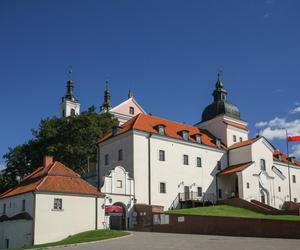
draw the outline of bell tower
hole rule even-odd
[[[61,116],[64,117],[79,115],[80,113],[80,105],[79,101],[75,98],[74,93],[74,83],[72,79],[72,68],[70,67],[68,72],[69,78],[67,82],[67,92],[65,96],[63,98],[62,96],[61,109]]]
[[[104,99],[103,103],[100,107],[100,112],[103,113],[107,112],[111,109],[112,109],[111,97],[109,89],[109,83],[110,82],[106,81],[106,88],[104,92]]]
[[[202,113],[202,118],[201,122],[197,123],[196,126],[207,130],[211,133],[218,138],[228,147],[236,143],[244,141],[248,139],[248,123],[240,118],[240,111],[238,107],[227,100],[227,92],[220,78],[220,70],[217,75],[217,79],[214,90],[212,94],[213,98],[213,102],[206,107]]]

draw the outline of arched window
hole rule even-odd
[[[75,116],[76,115],[75,111],[76,110],[72,108],[70,112],[71,116]]]

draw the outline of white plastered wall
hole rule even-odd
[[[198,187],[202,187],[203,192],[212,193],[216,194],[215,174],[217,173],[217,161],[221,161],[224,169],[227,163],[226,153],[220,150],[209,149],[205,146],[179,140],[173,140],[163,136],[153,135],[150,140],[151,164],[151,205],[162,205],[166,211],[180,192],[183,193],[185,186],[189,186],[191,191],[196,192]],[[148,187],[149,183],[148,178],[148,141],[147,136],[138,133],[134,135],[134,153],[135,157],[134,166],[135,180],[136,198],[138,203],[144,203],[148,204]],[[162,195],[159,191],[159,182],[166,182],[166,193]],[[165,150],[165,161],[159,161],[159,150]],[[183,154],[189,155],[189,165],[183,165]],[[202,167],[196,167],[196,157],[202,157]]]
[[[34,244],[41,244],[61,240],[71,235],[90,230],[96,230],[96,198],[91,196],[70,195],[64,194],[55,194],[37,193],[36,196],[35,223]],[[97,220],[98,228],[102,228],[104,219],[104,202],[103,198],[97,198],[98,204],[98,216]],[[62,199],[62,209],[61,211],[53,209],[54,202],[54,198]]]
[[[28,246],[32,244],[33,229],[33,220],[25,220],[16,220],[0,222],[0,249],[5,248],[6,246],[6,239],[9,240],[9,246],[15,248],[19,247]],[[3,204],[6,204],[6,215],[9,217],[15,216],[15,215],[26,212],[33,217],[34,212],[33,208],[34,204],[34,197],[32,193],[25,193],[23,194],[6,198],[0,200],[0,212],[3,213]],[[25,199],[25,211],[22,210],[22,203]]]

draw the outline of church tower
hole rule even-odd
[[[244,121],[240,118],[240,113],[239,108],[235,105],[227,101],[227,92],[220,78],[220,71],[215,85],[215,89],[212,94],[213,98],[213,102],[207,106],[204,110],[202,114],[202,121],[195,125],[208,131],[217,137],[228,147],[234,144],[248,139],[248,129],[247,127],[248,123]]]
[[[65,117],[79,115],[80,113],[80,104],[74,95],[74,83],[72,79],[72,70],[70,67],[69,72],[69,79],[67,82],[67,92],[65,96],[63,97],[62,98],[61,107],[61,111],[62,117]]]
[[[106,88],[104,92],[104,99],[103,103],[100,107],[100,111],[101,113],[106,112],[108,112],[112,107],[111,101],[111,97],[109,89],[109,83],[110,82],[106,81]]]

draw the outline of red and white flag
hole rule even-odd
[[[300,141],[300,136],[288,136],[288,141],[291,142],[296,141]]]

